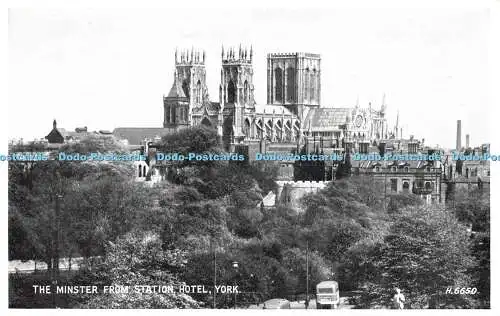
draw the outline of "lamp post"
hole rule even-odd
[[[234,309],[236,309],[237,298],[236,285],[236,278],[239,266],[239,263],[237,261],[233,261],[232,264],[232,266],[235,271],[234,288],[233,287],[234,295]]]
[[[59,243],[60,235],[60,204],[63,197],[61,194],[57,194],[55,200],[55,207],[54,222],[52,234],[52,242],[53,242],[52,246],[51,271],[51,281],[53,287],[56,287],[58,283],[59,271],[59,267],[60,247]],[[57,309],[57,304],[56,300],[55,289],[53,289],[52,293],[53,307]]]
[[[308,309],[309,303],[309,241],[307,238],[306,243],[306,295],[305,308]]]

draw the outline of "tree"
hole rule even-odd
[[[79,162],[55,160],[26,162],[17,161],[9,163],[9,220],[13,225],[9,227],[9,259],[33,259],[44,260],[49,266],[52,255],[51,244],[53,240],[52,232],[56,221],[54,214],[56,200],[62,195],[59,233],[61,242],[60,255],[71,257],[75,252],[88,253],[82,247],[98,252],[100,248],[86,242],[87,238],[81,238],[83,232],[94,231],[101,235],[99,229],[105,226],[107,220],[114,217],[109,215],[116,209],[109,206],[120,204],[120,209],[126,208],[123,204],[125,198],[136,199],[137,196],[124,194],[123,190],[133,173],[133,163],[126,161],[85,161]],[[124,147],[112,137],[91,135],[78,142],[63,145],[60,152],[87,154],[91,152],[100,153],[124,153]],[[10,153],[40,150],[36,145],[14,145],[9,148]],[[114,219],[125,219],[130,217],[118,216]],[[120,225],[120,220],[111,225]],[[103,215],[100,217],[93,216],[97,214]],[[118,187],[122,188],[114,191]]]
[[[162,242],[157,234],[150,232],[141,232],[135,231],[117,239],[115,243],[109,243],[107,247],[105,261],[100,265],[98,270],[93,276],[95,284],[129,286],[129,292],[124,294],[108,293],[93,294],[88,301],[81,307],[92,308],[196,308],[200,305],[188,295],[178,292],[179,286],[184,285],[172,271],[184,267],[187,263],[184,252],[177,250],[162,250]],[[159,285],[170,286],[174,287],[174,293],[149,293],[145,292],[139,293],[133,289],[135,285]]]
[[[371,253],[372,258],[371,263],[377,272],[371,276],[369,281],[374,285],[370,288],[378,293],[372,297],[371,303],[388,305],[395,287],[402,289],[407,299],[407,305],[412,308],[418,308],[433,307],[470,308],[475,306],[469,295],[445,295],[447,287],[473,287],[474,283],[468,271],[475,263],[470,251],[470,239],[465,227],[458,222],[454,215],[442,208],[418,207],[409,207],[396,216],[389,232],[382,243],[376,245]]]

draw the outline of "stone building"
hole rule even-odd
[[[275,53],[267,55],[267,104],[258,104],[254,99],[253,60],[253,48],[221,49],[221,72],[218,103],[210,101],[206,83],[205,52],[190,50],[175,54],[174,81],[168,95],[163,97],[164,109],[164,127],[174,129],[203,124],[217,129],[226,149],[232,151],[243,145],[248,147],[246,152],[293,151],[306,142],[304,138],[321,138],[325,147],[342,149],[346,146],[366,151],[369,145],[376,140],[389,137],[385,113],[384,100],[379,110],[372,109],[371,105],[367,108],[361,108],[357,105],[351,108],[335,108],[321,107],[321,55],[308,53]]]
[[[194,50],[176,51],[174,61],[175,67],[172,85],[168,94],[163,96],[163,128],[117,128],[113,133],[116,137],[129,140],[129,144],[137,146],[142,142],[165,135],[186,127],[202,125],[216,129],[225,150],[229,152],[239,152],[245,154],[248,160],[254,160],[256,153],[285,153],[312,152],[320,150],[325,154],[342,153],[346,150],[368,152],[370,146],[377,146],[380,140],[394,138],[399,128],[389,129],[387,124],[385,98],[377,109],[370,104],[365,108],[358,106],[337,108],[321,106],[321,55],[301,52],[293,53],[272,53],[267,55],[267,101],[264,105],[255,101],[254,93],[253,48],[238,48],[221,49],[221,66],[218,101],[211,101],[207,86],[206,55],[204,51]],[[293,162],[279,162],[280,172],[279,180],[295,180]],[[330,180],[336,166],[331,161],[327,166]],[[319,180],[310,178],[301,180]]]

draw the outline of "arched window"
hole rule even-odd
[[[310,91],[309,87],[310,83],[310,73],[309,68],[306,68],[305,73],[304,88],[305,86],[304,93],[304,101],[307,102],[309,101],[310,95]]]
[[[171,109],[170,106],[167,106],[165,110],[165,122],[170,123],[170,113]]]
[[[198,104],[201,103],[202,97],[202,91],[201,82],[199,81],[197,82],[196,95],[197,99],[196,101]]]
[[[275,101],[278,102],[282,102],[283,100],[283,76],[281,68],[279,68],[279,67],[275,69]]]
[[[143,166],[143,175],[145,178],[147,174],[146,171],[146,166]]]
[[[287,83],[286,100],[290,102],[293,102],[295,97],[294,95],[295,89],[295,71],[293,67],[288,67],[287,72]]]
[[[407,193],[409,190],[409,188],[410,186],[408,181],[404,181],[403,184],[403,192]]]
[[[246,137],[250,137],[250,123],[248,119],[245,119],[243,128],[243,132]]]
[[[311,103],[315,101],[316,99],[316,69],[313,69],[311,76],[311,83],[310,85],[311,89],[310,100],[311,98]]]
[[[189,98],[190,95],[189,90],[189,84],[188,80],[183,80],[182,84],[182,88],[184,92],[185,96]]]
[[[228,93],[228,103],[235,103],[236,101],[236,88],[234,83],[231,79],[228,84],[228,89],[227,87]]]
[[[142,177],[142,166],[139,165],[138,168],[138,176],[139,178]]]
[[[245,104],[249,102],[249,86],[247,81],[245,79],[244,86],[244,102]]]

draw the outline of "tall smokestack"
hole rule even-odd
[[[469,148],[470,146],[470,142],[469,144],[470,139],[469,134],[466,134],[466,148]]]
[[[460,151],[461,149],[461,120],[457,120],[457,124],[456,147],[456,151]]]

